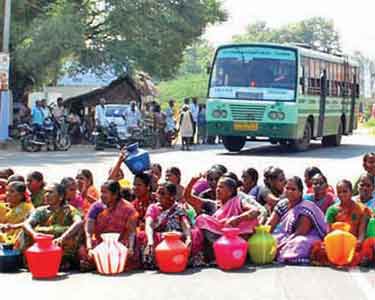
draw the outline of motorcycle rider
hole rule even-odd
[[[65,115],[66,115],[66,113],[65,109],[63,105],[63,98],[59,97],[57,100],[57,107],[56,105],[53,109],[53,115],[57,122],[62,123]]]
[[[96,129],[99,135],[98,136],[96,141],[95,150],[104,150],[105,138],[105,134],[104,132],[108,126],[108,122],[106,118],[106,106],[105,108],[106,100],[103,98],[101,98],[99,103],[100,104],[96,106],[95,111],[95,115]]]
[[[50,116],[50,110],[47,104],[47,100],[46,99],[42,99],[40,105],[40,107],[44,115],[44,119],[49,118]]]

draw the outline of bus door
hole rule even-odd
[[[323,137],[324,128],[324,124],[326,107],[327,86],[327,74],[326,70],[323,70],[323,71],[320,78],[320,96],[319,115],[318,133],[318,137]]]
[[[346,117],[346,121],[345,128],[349,129],[346,125],[348,124],[348,116],[350,121],[351,119],[351,114],[350,116],[346,115],[349,110],[350,98],[351,95],[349,91],[350,91],[350,83],[351,81],[350,70],[347,56],[344,59],[344,77],[343,88],[343,92],[342,97],[343,95],[342,106],[342,112]],[[350,124],[349,122],[349,128],[350,126],[351,122]]]
[[[356,73],[351,75],[354,76],[350,82],[352,83],[351,93],[350,110],[350,118],[349,129],[349,133],[353,133],[353,129],[355,128],[355,123],[354,125],[355,119],[355,105],[357,94],[357,77]]]

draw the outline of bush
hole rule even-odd
[[[177,78],[173,80],[161,82],[158,86],[160,93],[161,103],[164,108],[167,104],[169,99],[172,98],[176,100],[178,107],[181,107],[184,98],[189,97],[198,97],[200,104],[206,101],[207,92],[208,86],[208,75],[204,74],[195,74],[193,75],[189,75]]]

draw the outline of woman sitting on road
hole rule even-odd
[[[82,271],[91,270],[95,268],[93,257],[91,250],[95,248],[98,244],[102,242],[101,234],[106,233],[120,233],[120,242],[127,246],[128,250],[127,270],[139,267],[139,263],[138,254],[135,254],[136,230],[138,215],[131,203],[121,198],[120,191],[120,187],[119,183],[113,180],[109,180],[102,185],[101,190],[101,200],[92,205],[88,213],[85,225],[86,247],[81,247],[80,252],[80,266]]]
[[[304,200],[306,200],[314,202],[322,211],[325,214],[328,208],[332,205],[333,205],[336,199],[337,198],[335,194],[329,191],[329,188],[327,180],[325,176],[320,173],[317,174],[312,177],[312,194],[308,194],[304,195]]]
[[[42,172],[34,171],[27,176],[27,187],[31,195],[31,200],[35,208],[44,205],[44,198],[45,192],[44,187],[45,185],[43,176]]]
[[[80,212],[74,207],[68,204],[65,198],[65,191],[63,186],[57,183],[48,185],[45,189],[45,201],[47,205],[37,208],[26,221],[24,225],[25,232],[29,234],[29,236],[33,238],[38,235],[43,234],[53,235],[55,239],[54,242],[63,248],[63,262],[61,268],[65,270],[77,265],[77,253],[81,235],[81,231],[83,223]],[[30,239],[26,238],[29,241],[29,247],[32,243]]]
[[[145,238],[142,242],[143,246],[143,264],[146,269],[152,269],[156,266],[155,262],[154,249],[162,240],[162,234],[168,232],[175,231],[183,233],[183,239],[188,247],[191,247],[192,241],[190,223],[184,209],[176,200],[176,194],[177,192],[176,185],[170,182],[159,184],[156,194],[157,200],[158,202],[150,205],[147,210],[146,217],[145,234]]]
[[[0,203],[0,243],[6,243],[15,244],[17,248],[23,246],[20,245],[19,236],[22,231],[23,222],[25,221],[34,208],[31,202],[27,202],[26,195],[26,185],[21,182],[11,182],[7,187],[6,198],[6,202]]]
[[[277,258],[278,262],[290,264],[308,264],[310,261],[310,253],[313,243],[317,241],[321,241],[324,237],[327,231],[327,226],[324,219],[324,215],[320,209],[313,202],[303,200],[303,184],[301,179],[295,176],[287,180],[285,188],[285,199],[280,200],[275,207],[273,212],[267,224],[271,226],[271,230],[278,241],[278,253]]]
[[[327,209],[326,216],[326,220],[329,225],[329,231],[332,231],[331,225],[336,222],[343,222],[350,225],[350,231],[357,239],[358,243],[356,253],[350,265],[351,266],[355,266],[361,262],[361,257],[359,253],[362,243],[365,237],[365,233],[368,222],[371,215],[371,210],[359,201],[354,201],[352,197],[353,191],[351,182],[347,180],[340,180],[337,185],[337,195],[340,201]],[[329,265],[329,264],[323,243],[316,243],[314,246],[311,257],[315,264],[324,265]]]
[[[99,193],[93,184],[93,176],[91,171],[87,169],[83,169],[78,171],[76,178],[78,189],[80,193],[80,195],[83,199],[83,203],[82,210],[84,214],[85,215],[86,215],[92,203],[96,202],[99,198]]]
[[[374,212],[375,212],[375,200],[374,187],[375,189],[374,183],[374,179],[372,175],[368,173],[365,173],[360,176],[357,189],[359,193],[359,195],[354,199],[358,202],[362,203]]]
[[[212,245],[222,234],[222,229],[226,227],[238,227],[240,230],[240,234],[247,238],[253,231],[256,225],[258,225],[258,217],[260,213],[258,209],[251,205],[245,200],[238,196],[237,191],[237,182],[233,179],[229,177],[221,177],[218,183],[216,191],[217,198],[215,201],[211,200],[204,200],[209,202],[202,202],[205,203],[209,203],[214,213],[211,215],[205,214],[199,215],[196,219],[195,228],[197,232],[193,235],[196,236],[196,241],[201,243],[197,248],[203,251],[203,245],[205,245],[206,257],[208,261],[211,261],[213,257],[212,252]],[[191,193],[191,187],[198,178],[194,178],[186,189],[184,194],[188,197],[187,193]],[[193,198],[196,196],[190,196]]]
[[[61,184],[64,188],[65,192],[65,199],[69,202],[67,203],[73,206],[82,212],[84,202],[82,196],[78,193],[78,189],[76,180],[74,178],[70,177],[64,177],[61,182]]]

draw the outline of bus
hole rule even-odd
[[[210,71],[206,113],[208,136],[221,136],[225,147],[229,151],[237,152],[242,149],[247,141],[269,141],[273,144],[279,144],[298,151],[304,151],[308,149],[312,140],[320,140],[323,146],[339,146],[343,135],[351,134],[357,126],[359,89],[359,64],[347,56],[327,54],[301,45],[256,44],[230,44],[219,47],[216,51]]]

